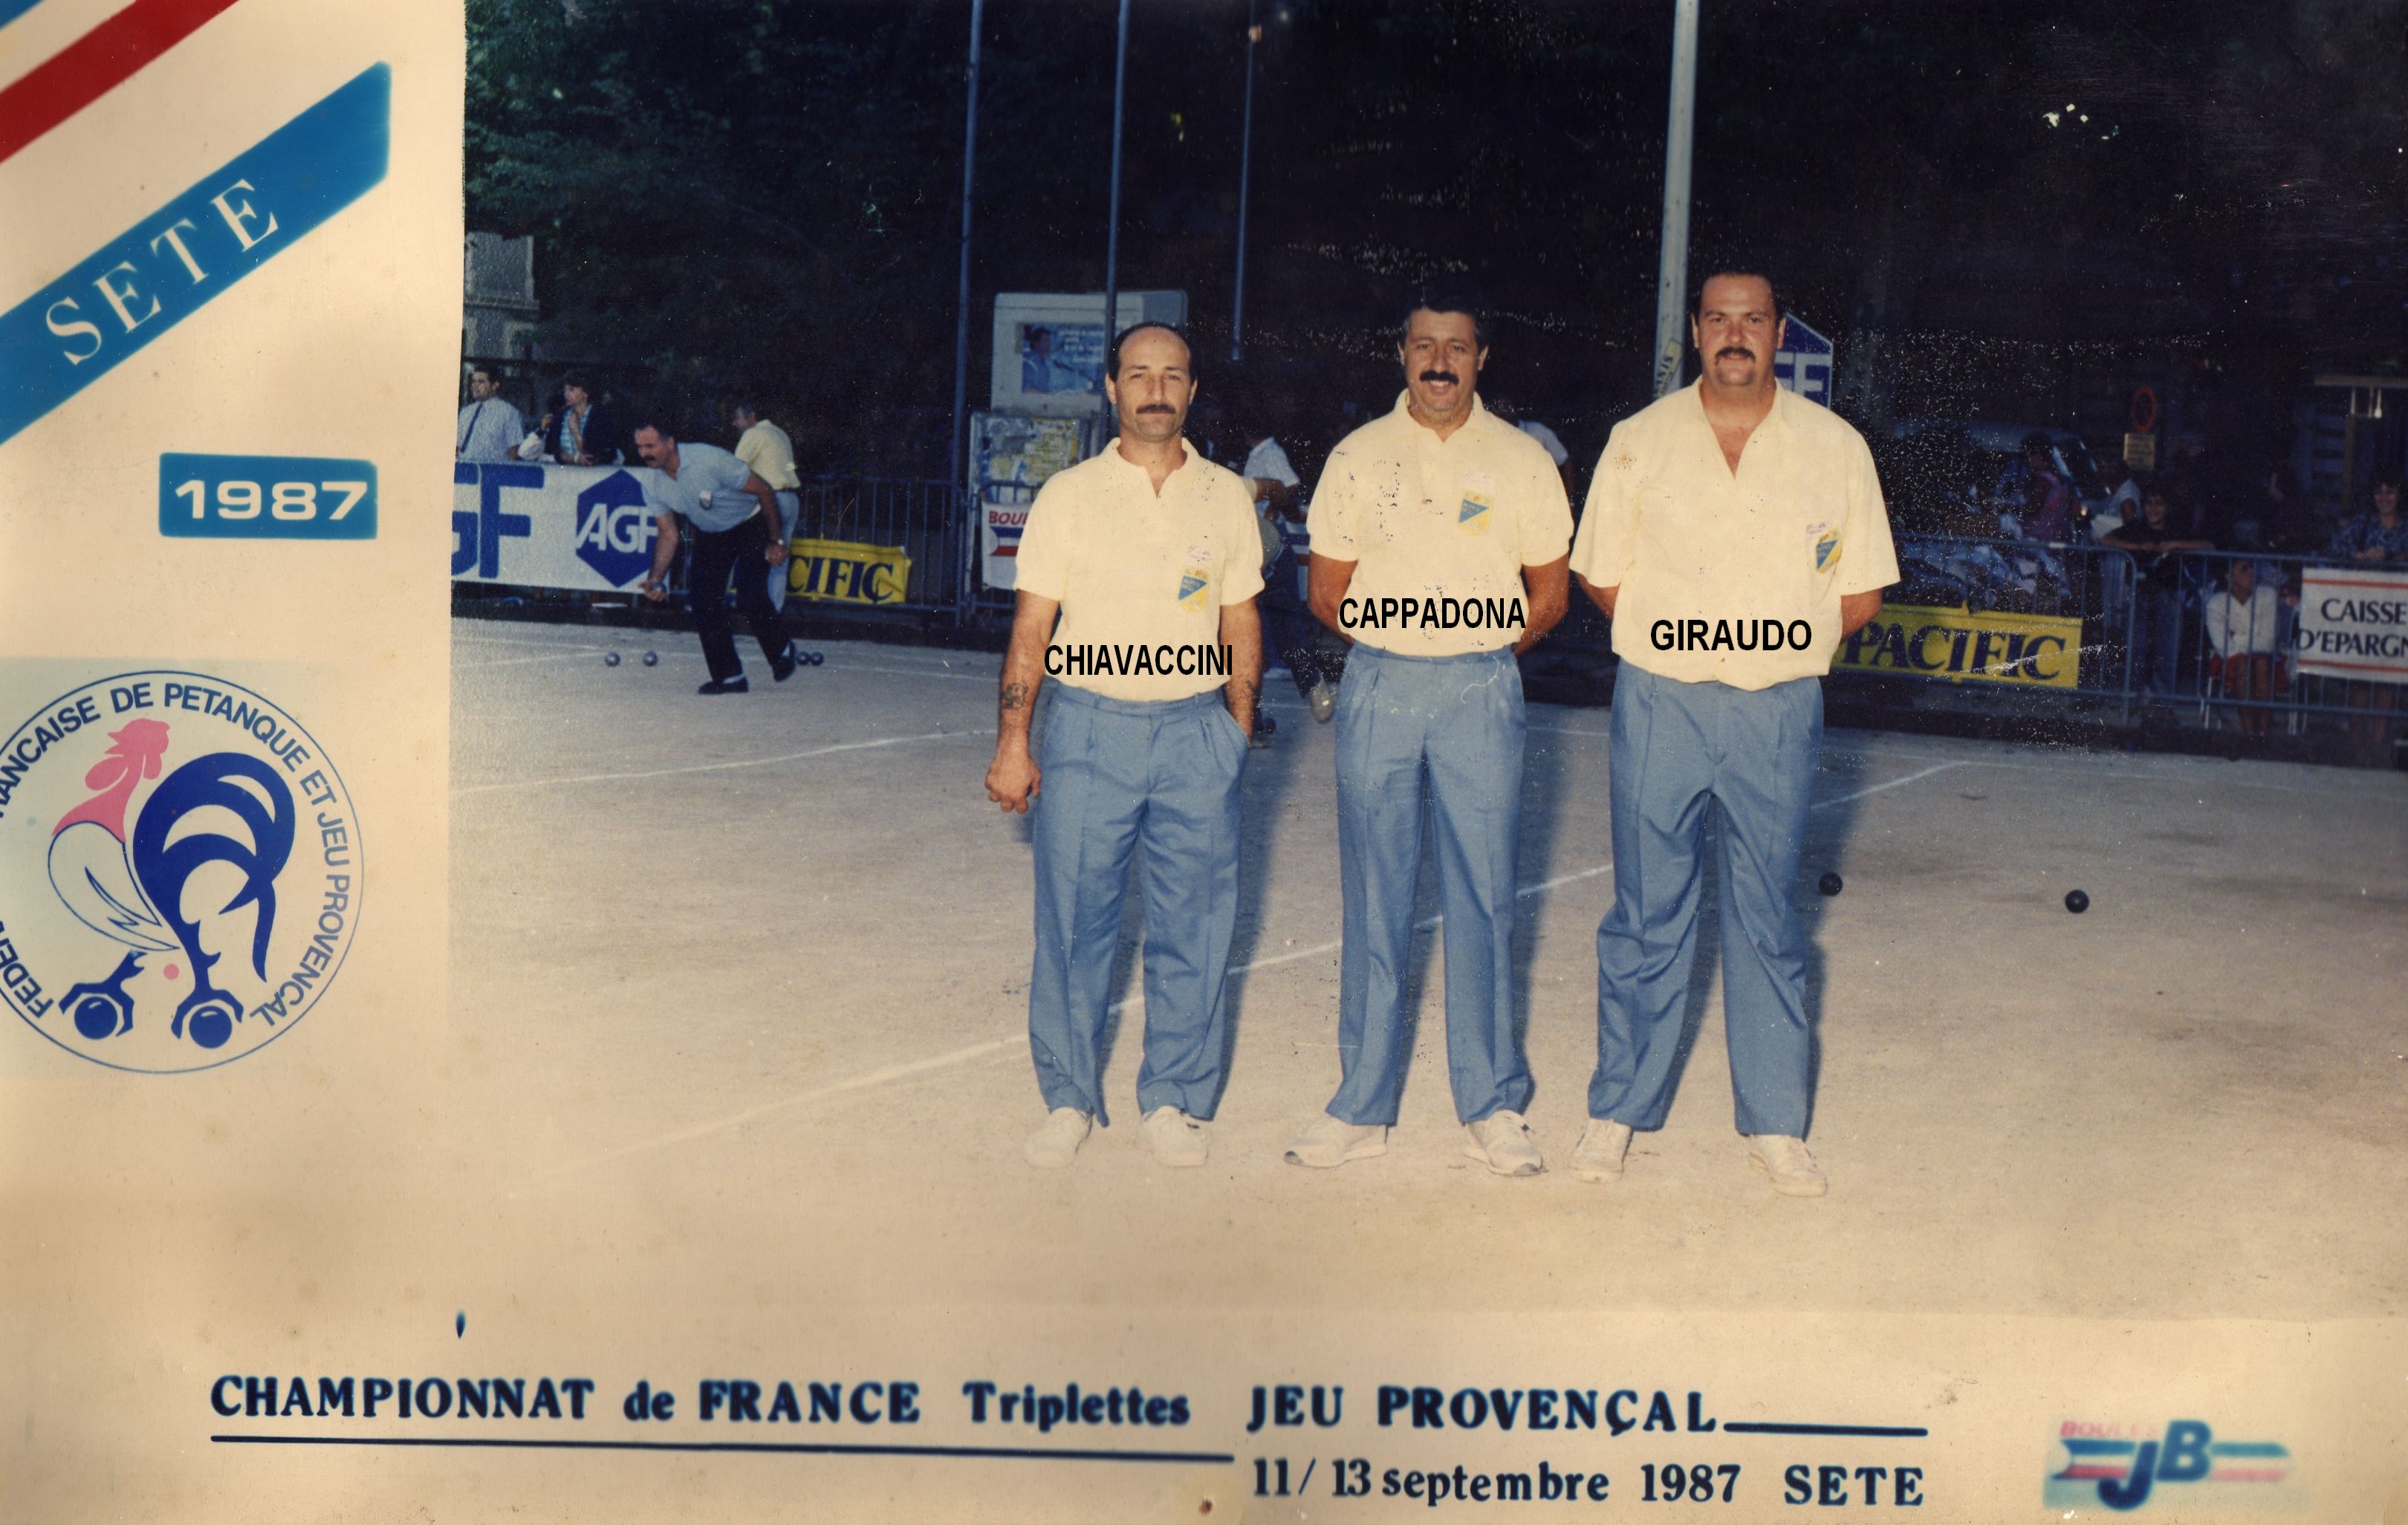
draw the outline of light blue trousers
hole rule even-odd
[[[1822,729],[1821,682],[1808,677],[1751,693],[1713,682],[1685,683],[1661,678],[1625,661],[1617,676],[1610,721],[1610,801],[1615,894],[1598,930],[1598,1064],[1589,1089],[1588,1113],[1641,1129],[1658,1129],[1666,1118],[1696,950],[1705,827],[1710,808],[1719,815],[1719,907],[1727,1039],[1739,1132],[1804,1137],[1811,1109],[1812,1032],[1806,1003],[1807,939],[1794,899]]]
[[[1457,1115],[1468,1124],[1501,1109],[1526,1109],[1533,1086],[1514,1030],[1511,948],[1516,908],[1518,833],[1526,722],[1520,673],[1510,650],[1437,659],[1402,657],[1359,643],[1349,653],[1336,712],[1337,784],[1343,911],[1339,1041],[1342,1080],[1327,1112],[1345,1123],[1393,1125],[1412,1051],[1406,1022],[1405,993],[1426,810],[1440,887],[1449,1074]]]
[[[1141,702],[1110,699],[1067,684],[1055,684],[1039,744],[1040,785],[1033,811],[1036,949],[1030,989],[1030,1049],[1047,1108],[1072,1107],[1107,1119],[1101,1080],[1111,978],[1133,856],[1144,845],[1144,1055],[1137,1084],[1140,1113],[1170,1105],[1201,1119],[1213,1115],[1221,1087],[1226,1034],[1225,984],[1237,908],[1240,781],[1249,743],[1217,691],[1173,701]]]

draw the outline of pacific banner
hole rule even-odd
[[[905,548],[798,538],[790,542],[789,590],[794,597],[884,608],[902,603],[907,597],[912,562]]]
[[[2077,687],[2082,642],[2079,618],[1893,604],[1841,643],[1832,669],[2071,689]]]

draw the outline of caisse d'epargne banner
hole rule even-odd
[[[1842,642],[1834,656],[1833,669],[2067,688],[2077,687],[2082,630],[2079,619],[2044,615],[1892,605]]]
[[[2304,568],[2295,637],[2296,665],[2300,672],[2399,684],[2408,683],[2408,574],[2350,567]]]
[[[454,581],[497,583],[523,586],[606,592],[636,589],[650,569],[656,529],[645,489],[652,469],[640,467],[583,468],[519,463],[481,464],[455,462],[451,575]]]

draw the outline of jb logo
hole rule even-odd
[[[2282,1484],[2292,1472],[2287,1448],[2274,1442],[2218,1442],[2208,1424],[2192,1418],[2170,1421],[2159,1435],[2143,1440],[2138,1428],[2071,1420],[2062,1425],[2057,1440],[2066,1458],[2065,1466],[2050,1475],[2043,1500],[2053,1508],[2076,1502],[2080,1493],[2094,1489],[2097,1501],[2119,1512],[2138,1509],[2149,1500],[2157,1485]],[[2242,1493],[2272,1497],[2253,1486]]]
[[[111,1068],[161,1072],[206,1068],[256,1050],[311,1009],[343,961],[357,920],[362,877],[359,838],[351,802],[332,764],[294,719],[259,695],[222,680],[187,672],[144,671],[106,679],[61,696],[20,727],[0,751],[0,985],[11,1009],[54,1043]]]

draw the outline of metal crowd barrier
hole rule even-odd
[[[825,476],[804,480],[799,493],[800,508],[795,535],[804,538],[901,547],[911,559],[911,572],[903,602],[881,607],[955,613],[964,600],[962,537],[970,531],[959,485],[941,480]]]
[[[2263,554],[2243,552],[2184,553],[2177,683],[2167,699],[2202,726],[2264,734],[2308,735],[2316,731],[2345,732],[2374,760],[2386,760],[2401,727],[2392,717],[2401,706],[2401,685],[2298,670],[2298,600],[2306,568],[2346,566],[2329,557]],[[2256,584],[2274,588],[2273,629],[2260,632],[2250,620],[2240,632],[2243,647],[2266,644],[2262,665],[2218,653],[2207,615],[2214,594],[2228,590],[2236,563],[2254,563]]]

